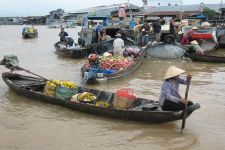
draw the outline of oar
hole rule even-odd
[[[183,133],[183,129],[185,128],[185,124],[187,115],[187,105],[186,103],[183,111],[182,125],[181,128],[181,133]],[[188,97],[189,85],[190,87],[191,78],[188,78],[187,76],[187,85],[186,90],[185,97],[186,101]]]

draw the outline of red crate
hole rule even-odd
[[[195,33],[193,34],[192,35],[192,39],[212,39],[212,34],[205,34],[199,33]]]

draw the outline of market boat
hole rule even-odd
[[[38,32],[37,29],[32,29],[28,27],[27,27],[23,29],[22,36],[24,38],[35,38],[38,36]]]
[[[108,107],[108,108],[75,101],[66,100],[58,98],[51,96],[47,96],[43,93],[46,82],[45,79],[28,76],[26,76],[10,72],[2,73],[2,77],[5,83],[14,91],[19,94],[33,99],[42,101],[58,105],[72,109],[88,113],[105,116],[113,118],[126,119],[141,121],[152,123],[161,123],[179,120],[182,119],[183,111],[163,111],[157,108],[158,104],[157,101],[150,100],[139,98],[133,103],[133,108],[131,109],[116,109],[112,107]],[[79,87],[78,91],[81,92],[88,91],[93,93],[97,96],[96,100],[103,100],[112,103],[114,97],[114,93]],[[187,112],[187,116],[190,116],[192,112],[200,108],[200,104],[195,104],[188,107]],[[153,106],[149,107],[140,109],[134,109],[140,107],[143,103],[147,103]]]
[[[189,57],[191,60],[196,61],[204,62],[215,63],[225,63],[225,57],[211,55],[205,54],[197,54],[193,53],[189,54],[191,53],[186,53],[185,56]]]
[[[218,47],[218,43],[216,35],[216,28],[214,27],[197,27],[200,29],[194,33],[192,35],[191,39],[194,40],[198,41],[198,42],[200,46],[205,52],[209,51],[213,51],[214,50]],[[185,33],[193,28],[193,26],[186,26],[182,28],[182,32]]]
[[[67,47],[60,48],[59,43],[61,42],[56,42],[54,45],[56,51],[56,55],[57,54],[60,56],[66,57],[77,58],[82,58],[84,57],[86,52],[86,48],[84,47],[77,46]]]
[[[113,43],[115,39],[116,38],[111,38],[111,39],[97,43],[92,44],[90,45],[88,51],[86,51],[90,54],[93,53],[102,55],[100,54],[103,54],[105,52],[112,51],[113,49]],[[137,46],[136,42],[129,38],[123,38],[124,42],[124,45],[127,46]]]
[[[144,59],[145,54],[145,50],[143,49],[139,49],[141,50],[138,56],[139,57],[137,57],[133,59],[133,63],[127,67],[121,70],[119,70],[113,73],[109,74],[102,74],[96,78],[95,78],[89,82],[94,83],[100,81],[106,81],[120,78],[124,77],[128,75],[137,69],[141,64]],[[86,73],[86,71],[87,73],[89,68],[86,68],[84,64],[81,69],[81,74],[84,79]]]

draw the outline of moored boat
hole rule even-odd
[[[60,42],[56,42],[54,45],[56,51],[56,55],[57,54],[60,56],[66,57],[77,58],[82,58],[84,57],[86,52],[86,48],[84,47],[78,46],[74,46],[66,47],[66,46],[61,48],[60,45],[59,47]]]
[[[90,53],[103,54],[105,52],[112,51],[113,49],[113,43],[115,39],[116,38],[111,38],[111,39],[97,43],[91,44],[88,50],[89,55]],[[127,46],[137,46],[136,42],[129,38],[123,38],[124,41],[124,45]]]
[[[79,102],[61,99],[53,96],[46,96],[43,91],[46,83],[45,79],[28,76],[21,75],[19,74],[6,72],[1,75],[4,81],[8,86],[12,90],[19,94],[33,99],[42,101],[58,105],[72,109],[92,114],[100,115],[109,117],[113,118],[126,119],[141,121],[152,123],[161,123],[179,120],[182,119],[183,111],[163,111],[157,108],[158,104],[157,101],[150,100],[138,98],[134,101],[132,109],[116,109],[111,106],[112,102],[114,98],[114,93],[79,87],[78,92],[83,92],[88,91],[93,93],[97,96],[96,101],[101,100],[106,101],[110,103],[110,107],[107,108],[86,103]],[[200,104],[195,104],[187,107],[187,116],[190,116],[192,112],[200,108]],[[145,103],[153,107],[148,107],[140,109],[134,109],[139,107]]]
[[[215,50],[217,48],[218,44],[216,34],[216,28],[212,27],[198,27],[199,29],[197,31],[192,34],[191,38],[192,40],[196,40],[199,44],[200,46],[205,52]],[[193,26],[186,26],[182,28],[182,32],[185,33],[193,28]]]
[[[215,63],[225,63],[225,57],[212,55],[206,54],[197,54],[193,53],[189,54],[191,53],[186,53],[185,56],[189,57],[191,60],[196,61],[204,62]]]
[[[28,27],[24,28],[24,29],[22,33],[23,38],[35,38],[38,36],[38,32],[37,29],[32,29]]]

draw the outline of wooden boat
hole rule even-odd
[[[182,119],[183,111],[164,111],[157,109],[158,103],[155,101],[139,98],[133,103],[133,107],[136,108],[140,106],[141,104],[146,103],[151,104],[155,107],[149,107],[148,109],[144,108],[140,110],[130,109],[116,109],[112,107],[107,108],[88,104],[87,103],[75,102],[67,100],[60,99],[55,97],[43,95],[43,91],[45,86],[45,82],[42,78],[38,78],[29,76],[26,76],[14,73],[7,73],[9,72],[1,74],[4,81],[8,86],[12,90],[19,94],[33,99],[42,101],[58,105],[72,109],[88,113],[105,116],[112,117],[110,118],[128,119],[147,122],[152,123],[161,123],[179,120]],[[97,100],[103,100],[112,103],[114,97],[114,93],[113,93],[91,89],[87,89],[79,86],[79,92],[89,91],[97,95]],[[195,110],[200,108],[200,104],[196,104],[188,106],[187,113],[187,117]]]
[[[134,63],[126,68],[123,69],[111,74],[103,74],[101,77],[97,78],[94,79],[89,82],[93,83],[104,80],[104,81],[109,80],[111,80],[121,78],[126,76],[131,73],[139,67],[144,59],[145,54],[145,50],[141,50],[141,51],[138,57],[134,59],[133,58],[134,62]],[[81,74],[84,79],[85,76],[85,72],[87,72],[87,68],[84,66],[86,65],[82,66],[81,70]]]
[[[192,53],[190,54],[191,53],[186,53],[185,56],[189,57],[191,60],[196,61],[204,62],[215,63],[225,63],[225,57],[211,55],[205,54],[204,55]]]
[[[38,32],[37,29],[33,29],[33,32],[30,32],[28,27],[26,28],[25,29],[22,33],[23,38],[36,38],[38,36]]]
[[[54,45],[54,46],[56,50],[56,54],[59,54],[57,55],[65,57],[78,58],[83,58],[85,56],[86,48],[82,47],[70,47],[60,48],[59,45],[60,42],[56,42]]]
[[[88,48],[88,52],[89,54],[92,53],[98,54],[100,55],[104,53],[105,52],[112,51],[113,49],[113,43],[115,39],[116,38],[113,38],[105,41],[103,41],[99,43],[90,44],[92,45]],[[124,45],[127,46],[135,46],[137,45],[136,42],[129,38],[125,38],[123,39],[124,41]]]

